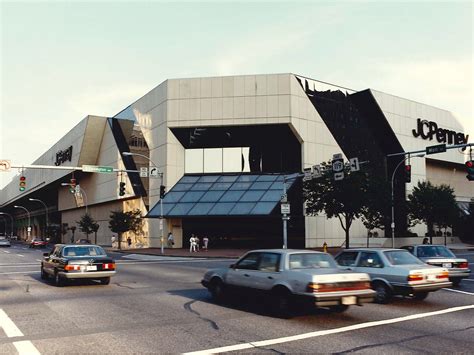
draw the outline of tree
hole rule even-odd
[[[450,186],[444,184],[436,186],[427,181],[418,182],[418,184],[413,189],[412,193],[408,197],[408,217],[411,223],[418,223],[425,222],[428,228],[428,234],[431,244],[434,233],[434,224],[446,228],[454,224],[458,215],[458,209],[455,198],[454,191]]]
[[[97,232],[100,226],[98,223],[94,223],[92,226],[92,231],[93,231],[95,236],[95,240],[94,244],[97,244]]]
[[[321,164],[323,173],[321,177],[313,179],[304,183],[304,196],[306,204],[306,215],[315,215],[324,212],[328,218],[337,217],[345,233],[345,244],[348,249],[350,245],[349,238],[349,233],[352,222],[361,215],[363,207],[366,205],[366,195],[368,183],[368,179],[366,173],[361,171],[357,172],[350,172],[349,166],[344,168],[344,179],[339,181],[335,181],[332,170],[332,166],[330,162],[325,162]]]
[[[364,225],[369,231],[373,229],[386,229],[391,223],[391,194],[390,185],[384,178],[377,178],[375,174],[371,174],[368,178],[368,180],[365,203],[361,213],[361,219]]]
[[[78,225],[81,232],[85,233],[87,241],[89,241],[89,234],[90,234],[94,232],[94,226],[97,222],[88,214],[87,213],[82,216],[80,220],[76,222]]]
[[[134,210],[125,212],[121,211],[112,211],[110,215],[109,228],[112,232],[117,233],[118,239],[118,244],[120,250],[121,248],[121,242],[123,233],[130,231],[136,234],[142,234],[142,225],[141,212],[138,208]]]

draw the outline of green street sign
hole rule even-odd
[[[446,144],[442,144],[438,145],[430,146],[426,147],[426,154],[434,154],[439,153],[446,152]]]
[[[109,166],[100,166],[86,165],[82,165],[82,171],[85,172],[105,173],[113,173],[114,168]]]

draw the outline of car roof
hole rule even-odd
[[[82,244],[56,244],[55,247],[59,246],[68,247],[83,247],[86,245]],[[87,244],[87,247],[95,246],[96,247],[100,247],[99,245],[91,244]]]
[[[248,251],[248,253],[255,252],[269,252],[285,254],[302,253],[320,253],[322,254],[323,252],[313,250],[297,249],[258,249],[256,250],[252,250]]]
[[[406,251],[405,249],[380,247],[367,248],[361,247],[363,248],[354,248],[344,249],[343,252],[346,251],[395,251],[393,250],[400,251]]]
[[[418,247],[423,246],[421,247],[432,246],[438,246],[447,247],[447,246],[440,244],[410,244],[412,245],[407,245],[402,247],[410,247],[408,246],[414,247]]]

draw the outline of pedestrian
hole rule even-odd
[[[169,231],[167,240],[168,242],[168,247],[171,248],[174,246],[174,238],[172,233],[170,232]]]
[[[131,238],[129,235],[127,239],[128,246],[130,249],[132,242]]]
[[[195,236],[195,238],[196,250],[194,251],[199,251],[200,245],[200,240],[198,236]]]
[[[430,238],[426,237],[424,238],[422,243],[425,244],[431,244],[429,243],[429,239]]]
[[[189,240],[190,244],[190,253],[196,251],[196,243],[195,239],[194,234],[192,234]]]
[[[112,235],[111,240],[111,245],[113,248],[116,240],[115,235]]]
[[[204,249],[207,253],[208,250],[208,246],[209,240],[207,236],[204,236],[203,241],[203,251]]]

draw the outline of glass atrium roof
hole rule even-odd
[[[163,198],[163,217],[231,216],[245,216],[252,215],[256,216],[269,215],[280,201],[283,193],[283,186],[284,176],[286,176],[287,192],[295,182],[297,174],[286,175],[280,174],[267,174],[223,175],[219,174],[207,175],[185,175],[178,182]],[[150,211],[146,217],[150,218],[160,218],[160,203],[158,202]]]

